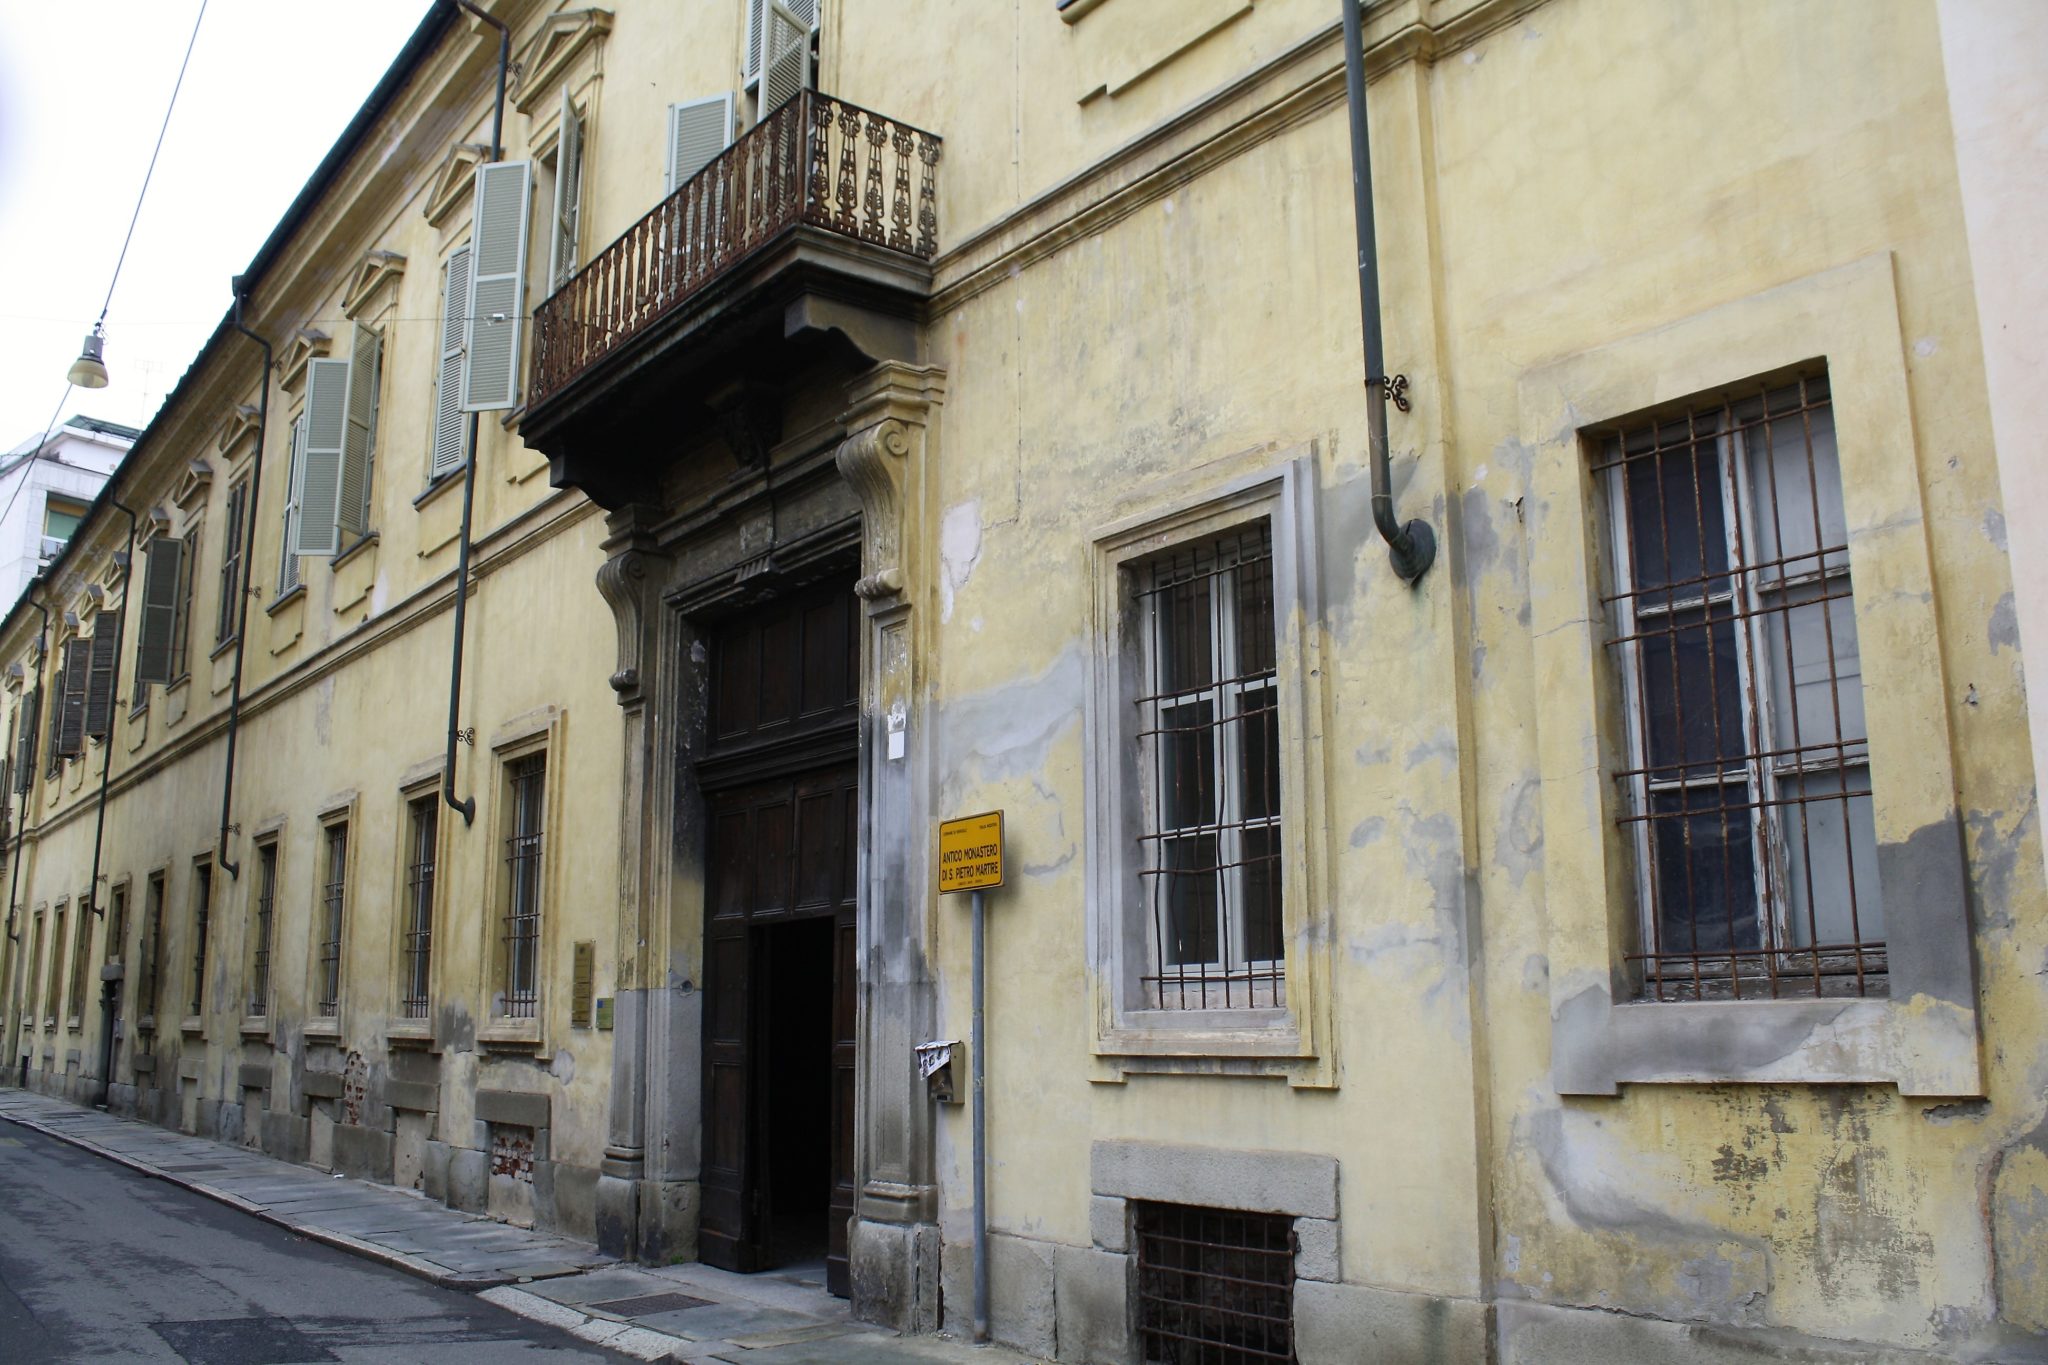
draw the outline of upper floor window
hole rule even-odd
[[[1672,414],[1622,422],[1598,447],[1612,540],[1607,649],[1620,677],[1628,758],[1614,776],[1623,793],[1621,824],[1634,850],[1642,926],[1638,953],[1645,995],[1657,1001],[1885,994],[1887,986],[1884,910],[1877,869],[1870,762],[1842,487],[1827,377],[1821,372],[1786,384],[1751,388]]]
[[[243,552],[249,483],[245,480],[236,484],[229,492],[219,574],[219,592],[216,608],[216,645],[235,639],[240,627],[239,611],[243,587]]]
[[[87,504],[54,495],[46,495],[44,521],[38,559],[46,563],[57,555],[77,530],[87,512]]]
[[[304,438],[300,442],[293,484],[296,554],[332,557],[369,534],[376,440],[379,419],[383,350],[380,332],[354,322],[348,359],[314,358],[307,362]]]
[[[1168,550],[1134,567],[1135,636],[1145,650],[1135,737],[1141,752],[1144,811],[1139,869],[1148,915],[1148,959],[1141,974],[1146,1007],[1168,1009],[1270,1008],[1286,1004],[1281,905],[1281,798],[1278,762],[1279,721],[1270,522],[1264,519]]]

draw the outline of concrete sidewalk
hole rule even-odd
[[[905,1360],[959,1365],[1024,1365],[1031,1357],[942,1338],[905,1338],[852,1320],[845,1303],[825,1292],[822,1263],[755,1275],[738,1275],[697,1264],[657,1267],[625,1266],[584,1243],[467,1214],[396,1188],[328,1175],[232,1145],[185,1135],[30,1092],[0,1087],[0,1117],[183,1187],[298,1234],[450,1288],[478,1291],[483,1299],[630,1357],[729,1365],[882,1365]]]

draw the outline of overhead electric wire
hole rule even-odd
[[[144,178],[136,200],[99,317],[94,326],[96,333],[103,327],[146,196],[177,101],[209,0],[201,0]],[[41,457],[75,385],[68,382],[43,435],[30,456],[30,463]],[[10,495],[5,507],[0,509],[0,523],[4,523],[28,478],[24,475]]]

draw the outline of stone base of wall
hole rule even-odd
[[[854,1316],[910,1335],[937,1331],[940,1325],[941,1236],[938,1226],[928,1223],[893,1223],[855,1217],[848,1232],[852,1307]]]
[[[1796,1361],[1803,1365],[1926,1365],[1956,1358],[1947,1351],[1937,1353],[1865,1343],[1848,1343],[1774,1329],[1734,1330],[1682,1324],[1597,1310],[1502,1301],[1497,1305],[1498,1365],[1539,1365],[1566,1360],[1585,1365],[1754,1365],[1760,1361]],[[2034,1338],[2015,1345],[2010,1355],[1992,1345],[1981,1358],[2000,1360],[2048,1359],[2048,1341]]]

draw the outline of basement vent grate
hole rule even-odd
[[[594,1309],[624,1317],[650,1316],[659,1313],[687,1310],[709,1305],[710,1301],[675,1292],[664,1292],[588,1305]]]
[[[1296,1361],[1293,1336],[1294,1220],[1286,1216],[1175,1205],[1133,1202],[1138,1251],[1139,1325],[1145,1365],[1250,1365]]]

